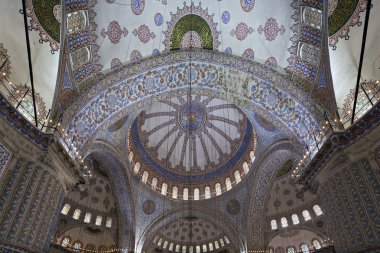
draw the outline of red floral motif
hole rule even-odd
[[[285,31],[285,29],[283,25],[279,26],[275,18],[269,18],[266,22],[264,26],[264,28],[261,24],[258,28],[258,33],[262,35],[263,31],[266,38],[266,40],[271,41],[275,40],[279,32],[280,32],[281,36]]]
[[[133,32],[133,35],[138,37],[139,38],[141,42],[145,43],[149,42],[150,39],[154,39],[155,38],[155,34],[154,33],[150,31],[149,27],[144,24],[145,25],[141,25],[137,30],[136,28]]]
[[[253,32],[253,28],[249,27],[248,26],[248,25],[242,22],[237,25],[236,29],[234,29],[230,32],[231,36],[236,36],[237,39],[241,41],[245,39],[247,36]]]
[[[113,44],[117,44],[120,40],[122,36],[126,37],[128,34],[128,30],[124,27],[122,30],[121,28],[117,21],[113,21],[109,24],[107,32],[104,27],[101,32],[101,35],[104,39],[108,34],[108,36],[110,40]]]

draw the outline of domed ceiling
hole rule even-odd
[[[221,191],[230,189],[233,185],[238,183],[244,175],[248,173],[248,168],[254,158],[255,142],[255,131],[243,111],[235,105],[217,98],[195,95],[191,96],[185,95],[168,100],[154,103],[141,112],[131,127],[129,137],[130,151],[130,159],[136,173],[142,177],[142,181],[149,184],[154,188],[161,189],[164,182],[169,186],[173,187],[179,181],[181,186],[185,182],[199,188],[201,196],[206,186],[211,187],[211,193],[216,183],[220,182]],[[171,192],[170,187],[166,191]],[[190,192],[189,196],[194,195]]]

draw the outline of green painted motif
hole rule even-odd
[[[56,19],[53,13],[53,10],[54,6],[62,4],[60,0],[34,0],[32,1],[35,14],[39,22],[42,27],[52,39],[59,43],[60,41],[60,24]]]
[[[209,26],[205,20],[201,17],[197,15],[193,14],[189,14],[179,19],[174,28],[171,37],[171,46],[170,50],[176,50],[180,49],[181,41],[184,35],[188,32],[193,31],[197,32],[202,40],[202,49],[213,49],[213,38],[211,30]]]
[[[281,177],[285,175],[289,172],[290,172],[293,167],[293,160],[288,160],[280,170],[278,171],[277,176],[277,177]]]
[[[333,35],[337,32],[349,21],[355,10],[358,4],[359,0],[339,0],[337,6],[335,10],[330,16],[328,20],[329,30],[329,36]]]

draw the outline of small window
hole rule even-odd
[[[320,207],[318,206],[320,205],[314,205],[313,208],[314,211],[317,216],[319,216],[323,214],[323,213]]]
[[[61,246],[65,248],[69,245],[70,241],[71,240],[67,237],[63,239]]]
[[[211,198],[211,191],[209,186],[206,186],[205,189],[205,199],[207,199]]]
[[[157,243],[159,239],[159,236],[156,235],[154,238],[153,243]]]
[[[251,163],[253,163],[255,159],[255,156],[254,151],[251,151],[250,154]]]
[[[230,243],[228,237],[226,236],[224,236],[224,239],[227,245],[228,244]]]
[[[95,225],[100,226],[102,222],[102,216],[97,216],[96,218]]]
[[[302,15],[303,21],[304,23],[317,29],[321,29],[322,23],[322,11],[308,6],[304,6],[302,10]]]
[[[141,164],[138,162],[137,161],[134,167],[134,171],[137,175],[140,170]]]
[[[195,188],[194,190],[194,194],[193,199],[195,200],[199,200],[200,196],[200,193],[199,188]]]
[[[245,174],[248,174],[249,172],[249,167],[247,162],[244,162],[243,165],[243,170]]]
[[[302,213],[303,216],[305,221],[311,220],[311,218],[310,214],[308,210],[304,210]]]
[[[218,241],[220,242],[220,246],[223,247],[225,246],[223,239],[222,238]]]
[[[202,247],[203,252],[207,252],[208,250],[207,249],[207,245],[205,244],[203,244]]]
[[[214,250],[213,244],[210,242],[209,245],[209,250],[212,251]]]
[[[148,179],[149,173],[146,171],[143,172],[142,181],[144,183],[146,183]]]
[[[157,185],[158,181],[157,178],[153,178],[152,180],[151,187],[154,191],[157,187]]]
[[[277,221],[275,220],[271,220],[271,228],[272,230],[276,230],[278,228],[277,225]]]
[[[290,247],[287,249],[287,253],[296,253],[295,248],[294,247]]]
[[[129,162],[132,163],[134,154],[133,153],[132,151],[131,151],[128,156]]]
[[[188,200],[188,188],[184,188],[183,191],[183,200]]]
[[[196,253],[201,253],[201,251],[200,246],[196,246]]]
[[[85,215],[84,222],[86,223],[90,223],[91,219],[91,215],[92,217],[91,213],[86,213]]]
[[[226,185],[226,189],[227,191],[231,190],[232,186],[230,178],[228,176],[228,179],[227,177],[225,181]]]
[[[315,238],[312,242],[314,248],[317,249],[317,250],[322,248],[320,242],[316,239]]]
[[[215,249],[219,249],[219,245],[218,241],[215,241],[214,244],[215,245]]]
[[[80,216],[81,212],[81,210],[77,209],[76,208],[73,215],[73,219],[78,220]]]
[[[168,241],[165,241],[163,245],[163,249],[166,249],[168,245]]]
[[[163,240],[164,239],[160,238],[157,244],[159,246],[161,246],[163,242]]]
[[[108,217],[107,216],[106,223],[106,227],[110,228],[112,225],[112,218]]]
[[[307,245],[305,244],[301,244],[300,248],[302,252],[303,253],[309,253],[309,249]]]
[[[61,213],[65,215],[67,215],[71,207],[69,204],[65,204],[63,208],[62,209]]]
[[[170,243],[169,247],[169,251],[173,251],[174,247],[174,244],[172,243]]]
[[[234,175],[236,184],[240,183],[241,182],[241,178],[240,171],[238,171],[238,170],[234,172]]]
[[[295,225],[299,224],[299,219],[297,214],[294,214],[291,216],[293,224]]]
[[[88,47],[82,47],[70,54],[72,67],[73,69],[77,69],[79,67],[90,60],[90,51]]]
[[[75,244],[74,242],[74,252],[79,252],[79,251],[81,248],[81,243],[80,242],[76,242]]]
[[[161,189],[161,194],[165,196],[167,195],[167,184],[165,183],[163,183]]]
[[[176,245],[175,252],[178,252],[176,253],[180,252],[180,245]]]
[[[178,187],[174,186],[173,189],[172,194],[172,198],[177,199],[178,197]]]
[[[215,186],[216,196],[222,195],[221,194],[222,192],[220,183],[216,183]]]
[[[286,217],[282,217],[281,220],[281,224],[283,228],[289,227],[288,226],[288,222]]]
[[[184,244],[182,247],[182,253],[186,253],[187,252],[187,248]]]
[[[193,246],[189,246],[189,253],[194,253],[193,248]]]

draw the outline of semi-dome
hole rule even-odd
[[[199,200],[220,194],[231,189],[235,185],[249,172],[249,168],[254,159],[254,155],[256,143],[254,129],[244,112],[237,106],[221,99],[202,95],[192,95],[184,94],[184,95],[153,103],[141,112],[131,126],[129,136],[130,160],[135,172],[140,176],[142,181],[163,194],[178,198]]]

